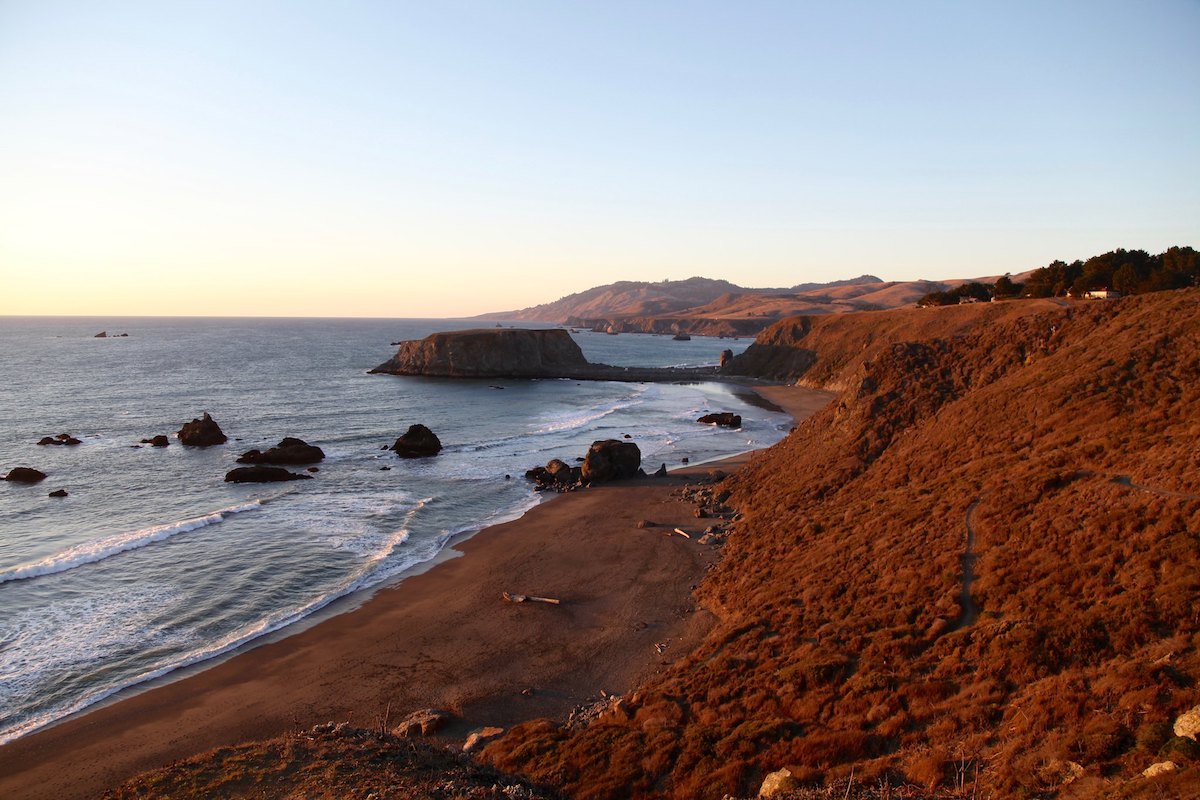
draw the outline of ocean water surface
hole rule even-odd
[[[131,686],[211,658],[303,619],[338,598],[393,580],[432,558],[453,538],[519,515],[541,499],[522,477],[524,470],[557,457],[572,462],[593,440],[631,435],[649,468],[709,459],[771,444],[783,437],[789,418],[748,404],[722,384],[632,384],[559,380],[479,382],[366,374],[395,351],[390,342],[478,324],[447,320],[0,318],[0,471],[31,465],[50,476],[33,487],[0,482],[0,743],[19,737]],[[590,360],[631,366],[714,365],[725,347],[740,352],[750,341],[582,333],[573,334]],[[327,455],[312,480],[280,484],[228,484],[222,479],[242,451],[270,446],[288,435],[319,445]],[[207,410],[230,437],[228,444],[207,449],[137,446],[141,439],[174,431]],[[437,458],[406,461],[383,449],[417,421],[436,431],[445,448]],[[741,431],[698,425],[694,419],[707,410],[733,410],[745,418]],[[64,432],[83,440],[79,446],[36,446],[38,439]],[[63,500],[46,496],[59,487],[70,492]]]

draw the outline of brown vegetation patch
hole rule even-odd
[[[548,724],[522,726],[486,751],[494,765],[558,784],[577,797],[715,798],[752,795],[765,774],[784,767],[827,789],[850,776],[923,790],[1009,797],[1049,792],[1077,798],[1200,795],[1200,765],[1191,746],[1163,727],[1196,703],[1200,689],[1200,454],[1200,291],[1188,290],[1039,313],[919,311],[971,322],[938,338],[868,347],[869,362],[827,366],[822,379],[846,383],[840,399],[724,484],[742,517],[697,596],[720,620],[703,645],[630,698],[631,713],[567,733]],[[972,600],[981,610],[977,621],[958,630],[967,509],[976,501]],[[1181,770],[1146,780],[1141,770],[1169,757]],[[821,320],[828,330],[853,318]]]

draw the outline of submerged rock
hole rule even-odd
[[[206,411],[201,417],[184,424],[177,434],[181,444],[197,447],[206,447],[225,443],[228,437]]]
[[[57,498],[63,498],[68,496],[68,492],[63,489],[58,489],[52,491],[48,493],[48,497]]]
[[[582,467],[581,476],[584,483],[596,483],[635,477],[639,475],[641,459],[640,449],[635,443],[611,439],[594,442],[589,449]]]
[[[160,434],[147,439],[142,439],[140,443],[149,444],[154,447],[165,447],[169,446],[169,438],[165,435]]]
[[[4,480],[11,482],[24,483],[30,484],[39,482],[47,478],[46,474],[36,469],[25,467],[18,467],[13,469],[5,476]]]
[[[53,445],[63,445],[72,446],[81,444],[81,440],[67,433],[62,433],[55,437],[45,436],[36,443],[40,446]]]
[[[285,437],[275,446],[264,452],[254,449],[245,453],[237,459],[237,463],[254,464],[260,464],[265,463],[299,465],[316,463],[324,459],[325,455],[319,447],[307,443],[300,439],[292,437]]]
[[[429,428],[420,424],[414,424],[400,437],[396,441],[390,449],[394,451],[400,456],[406,458],[412,458],[433,456],[438,454],[442,448],[440,440]]]
[[[224,480],[228,482],[234,482],[238,483],[247,482],[257,483],[264,482],[276,482],[311,479],[310,475],[292,472],[281,467],[261,466],[235,468],[227,473]]]
[[[742,416],[729,412],[721,412],[719,413],[711,413],[698,418],[698,422],[706,424],[712,424],[723,427],[740,428],[742,424]]]

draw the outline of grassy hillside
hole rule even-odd
[[[1200,289],[1094,304],[1015,311],[930,310],[905,342],[873,345],[880,329],[869,326],[855,334],[866,358],[824,359],[825,341],[806,330],[794,340],[812,350],[823,380],[844,386],[842,397],[728,482],[729,502],[745,515],[698,594],[720,623],[697,651],[582,730],[567,731],[547,722],[528,722],[485,751],[495,765],[561,786],[578,798],[650,797],[703,798],[753,794],[764,774],[786,766],[806,785],[818,786],[855,776],[860,786],[901,783],[983,797],[1179,797],[1200,795],[1200,753],[1194,741],[1173,736],[1171,722],[1200,700],[1200,329]],[[1141,770],[1168,759],[1182,768],[1164,777],[1142,779]],[[850,331],[821,330],[847,354]]]

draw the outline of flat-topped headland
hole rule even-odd
[[[419,340],[401,342],[395,356],[369,372],[397,375],[464,378],[559,378],[637,382],[644,381],[662,382],[708,380],[730,380],[719,375],[717,367],[680,368],[624,367],[589,362],[568,331],[561,329],[529,329],[496,328],[466,330],[436,333]],[[738,377],[737,382],[746,382],[745,377]]]

